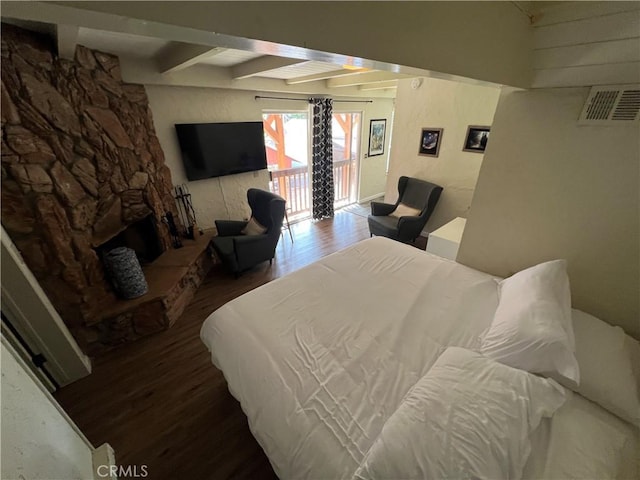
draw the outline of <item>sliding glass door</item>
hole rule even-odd
[[[268,167],[270,174],[270,190],[284,198],[287,202],[288,215],[290,220],[305,218],[310,216],[311,210],[310,134],[309,113],[300,111],[270,112],[263,114],[263,120]],[[354,203],[357,197],[361,126],[361,112],[341,112],[333,114],[332,119],[333,172],[335,196],[334,203],[336,209]]]
[[[270,190],[284,198],[287,202],[287,208],[289,220],[309,217],[310,212],[309,132],[308,112],[287,112],[285,113],[263,113],[263,120],[268,167],[271,179],[270,184]]]
[[[357,197],[361,123],[361,112],[347,112],[345,113],[334,113],[332,120],[333,152],[334,181],[335,199],[334,204],[336,209],[354,203]]]

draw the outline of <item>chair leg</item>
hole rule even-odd
[[[273,262],[273,259],[270,259],[269,262],[271,266]]]
[[[285,208],[285,214],[286,228],[289,232],[290,238],[292,243],[294,242],[291,229],[290,224],[288,218],[287,211]]]

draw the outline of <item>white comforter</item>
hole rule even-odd
[[[406,394],[428,371],[449,345],[475,350],[479,336],[490,324],[498,302],[496,281],[491,276],[384,238],[377,237],[354,245],[290,275],[280,278],[228,303],[212,314],[202,326],[201,337],[211,352],[214,364],[223,371],[231,392],[240,401],[254,435],[265,451],[279,477],[283,479],[335,479],[352,477],[393,413],[400,407]]]

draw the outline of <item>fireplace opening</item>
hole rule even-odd
[[[159,256],[163,251],[161,240],[157,232],[155,223],[152,215],[149,215],[143,219],[130,225],[123,231],[111,239],[96,248],[99,257],[102,258],[104,254],[117,247],[127,247],[134,250],[141,265],[149,264]]]

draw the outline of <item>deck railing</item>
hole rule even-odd
[[[287,210],[290,217],[309,211],[310,206],[309,201],[309,175],[307,166],[289,169],[273,171],[271,173],[271,191],[279,195],[285,199],[287,203]]]
[[[311,207],[310,200],[310,186],[309,171],[307,166],[289,169],[273,171],[271,173],[271,191],[283,197],[287,202],[287,209],[289,217],[301,215],[309,212]],[[334,190],[335,192],[334,201],[337,206],[342,206],[348,204],[350,199],[351,185],[351,166],[356,163],[349,160],[334,162],[333,166],[334,174]]]
[[[333,166],[334,180],[334,190],[335,194],[334,199],[334,204],[341,206],[344,204],[349,203],[351,187],[351,165],[356,163],[349,160],[342,160],[344,161],[334,162]]]

